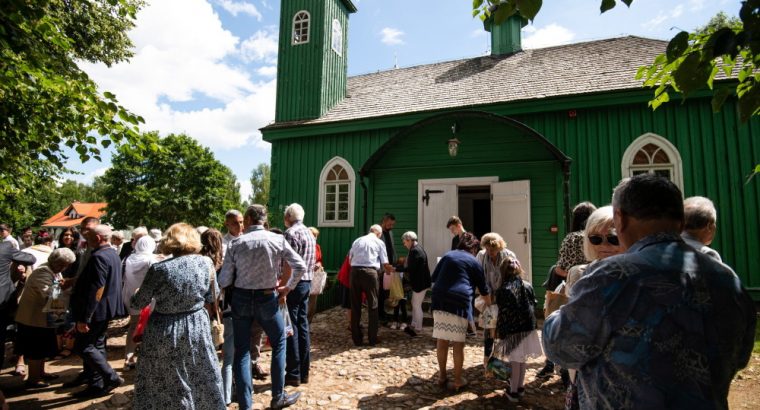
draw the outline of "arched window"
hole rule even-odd
[[[683,191],[682,161],[679,153],[676,147],[670,142],[661,136],[652,133],[648,133],[639,137],[631,143],[624,153],[621,165],[622,177],[629,177],[643,173],[650,173],[669,178],[673,182]]]
[[[332,23],[332,31],[331,44],[332,48],[337,54],[342,56],[342,45],[343,41],[342,36],[342,28],[340,22],[335,18]]]
[[[303,10],[296,13],[293,19],[292,42],[293,45],[308,43],[310,36],[310,14],[306,11]]]
[[[344,159],[336,156],[326,163],[320,175],[319,212],[319,226],[346,227],[354,227],[354,200],[355,174],[353,169],[349,163]]]

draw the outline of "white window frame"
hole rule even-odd
[[[332,23],[331,36],[331,46],[332,50],[336,52],[340,56],[342,56],[343,41],[342,26],[338,19],[333,19]],[[336,27],[337,29],[337,38],[338,36],[337,47],[339,48],[336,48]]]
[[[659,135],[652,133],[647,133],[640,136],[630,144],[624,153],[621,163],[621,175],[624,177],[632,177],[636,171],[646,170],[651,173],[656,170],[669,170],[671,175],[671,179],[683,193],[683,181],[682,160],[679,151],[670,141]],[[634,165],[633,161],[638,151],[648,144],[653,144],[657,146],[667,155],[671,162],[667,164]]]
[[[296,12],[292,20],[291,43],[293,45],[299,45],[309,43],[311,38],[311,22],[310,13],[305,10],[301,10]],[[296,23],[307,23],[306,34],[306,41],[296,41]],[[305,20],[297,20],[301,14],[305,14],[306,16]]]
[[[348,161],[341,157],[335,156],[325,164],[320,174],[319,180],[318,223],[318,227],[354,227],[354,222],[355,194],[356,178],[354,170]],[[348,194],[349,199],[348,208],[348,219],[341,221],[325,220],[326,200],[326,191],[327,177],[332,169],[335,165],[340,165],[347,172],[349,185]]]

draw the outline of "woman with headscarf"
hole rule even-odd
[[[144,306],[132,306],[130,299],[141,285],[150,266],[157,261],[157,257],[154,253],[156,246],[155,239],[145,236],[138,239],[135,244],[133,253],[125,260],[124,273],[123,299],[130,316],[129,329],[127,334],[124,369],[128,370],[135,367],[136,361],[135,353],[136,345],[132,338],[139,320],[140,312]]]

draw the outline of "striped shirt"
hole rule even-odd
[[[306,270],[300,279],[308,281],[312,280],[316,258],[316,240],[309,229],[300,221],[295,221],[284,233],[284,237],[291,246],[303,259],[306,265]]]
[[[234,283],[235,288],[248,289],[276,289],[283,262],[287,262],[292,269],[292,275],[287,285],[291,290],[295,288],[306,270],[306,265],[301,257],[290,245],[283,236],[264,230],[262,225],[256,225],[248,228],[238,239],[231,242],[226,252],[224,263],[219,278],[219,285],[226,288]]]

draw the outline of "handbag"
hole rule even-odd
[[[545,295],[544,316],[545,318],[565,304],[569,302],[569,297],[565,293],[565,286],[562,286],[559,291],[555,291],[547,290]]]
[[[212,291],[212,297],[214,302],[213,307],[216,316],[211,318],[211,332],[213,345],[216,347],[220,346],[224,344],[224,325],[220,317],[219,310],[218,300],[216,292],[216,286],[214,282],[215,281],[214,277],[216,273],[212,267],[211,272],[210,284]]]
[[[389,293],[389,301],[392,307],[397,306],[400,301],[405,299],[402,281],[400,274],[397,272],[392,272],[387,276],[391,276],[391,281]]]
[[[491,372],[497,380],[504,381],[510,381],[512,370],[510,363],[506,361],[500,359],[494,356],[492,352],[485,366],[487,371]]]
[[[323,267],[320,266],[319,269],[314,272],[312,280],[311,285],[310,295],[318,295],[322,293],[324,289],[326,283],[327,275]]]
[[[68,301],[68,295],[62,290],[61,285],[62,277],[58,273],[50,287],[50,292],[46,301],[46,303],[41,312],[46,313],[47,327],[52,328],[58,327],[64,324],[66,320]]]
[[[149,304],[142,309],[139,316],[138,323],[132,336],[133,342],[137,343],[141,342],[150,316],[152,312],[152,306],[153,305]]]

